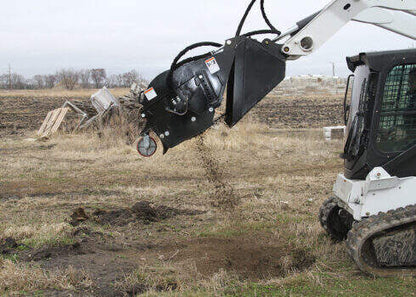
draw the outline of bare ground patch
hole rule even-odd
[[[261,234],[251,234],[249,235],[232,237],[228,238],[201,238],[182,243],[183,247],[178,247],[178,252],[177,261],[194,262],[198,273],[207,278],[211,277],[215,274],[223,270],[238,276],[240,280],[259,281],[284,276],[291,272],[295,271],[299,272],[309,268],[315,263],[316,257],[306,250],[302,249],[293,249],[280,242],[271,242]]]

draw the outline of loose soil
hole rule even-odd
[[[44,268],[49,270],[63,269],[69,266],[86,271],[94,281],[94,286],[87,292],[96,296],[122,296],[146,292],[150,288],[145,284],[135,284],[130,287],[122,289],[113,284],[123,281],[124,276],[141,267],[143,262],[139,259],[157,257],[162,261],[166,261],[184,267],[196,267],[199,277],[208,279],[223,271],[235,276],[242,281],[256,281],[278,277],[283,277],[289,273],[300,272],[311,267],[316,262],[316,257],[305,249],[296,249],[258,233],[227,238],[212,237],[171,242],[165,240],[155,245],[145,240],[133,249],[129,248],[114,238],[92,231],[85,227],[80,227],[74,231],[75,243],[62,246],[48,247],[19,251],[16,246],[14,253],[18,255],[19,260],[39,264]],[[168,291],[175,290],[178,285],[175,281],[167,282],[162,282],[155,287],[161,291]],[[56,292],[52,290],[46,292],[58,296],[66,296],[67,292]]]
[[[204,213],[203,211],[191,210],[185,210],[168,207],[163,205],[155,206],[151,205],[151,202],[147,201],[138,202],[130,208],[107,210],[97,210],[92,213],[92,215],[88,215],[83,208],[76,209],[71,216],[70,225],[76,226],[85,221],[91,219],[101,225],[124,226],[130,223],[139,221],[145,224],[149,224],[153,222],[159,222],[179,215],[192,216]]]
[[[202,165],[204,169],[207,180],[214,186],[215,192],[212,198],[212,204],[214,207],[218,207],[224,210],[234,211],[239,202],[239,198],[236,194],[232,186],[228,183],[225,175],[224,170],[219,163],[212,154],[212,153],[209,147],[205,145],[204,140],[204,135],[198,137],[196,144],[196,149]]]
[[[290,272],[297,271],[302,271],[309,268],[315,261],[315,256],[305,250],[299,249],[293,249],[272,239],[265,238],[263,234],[247,234],[247,235],[228,238],[203,238],[183,243],[183,248],[178,247],[178,259],[183,260],[187,263],[195,262],[198,272],[205,277],[210,277],[219,271],[224,270],[237,275],[239,279],[244,280],[255,281],[285,276]]]

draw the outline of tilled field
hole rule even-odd
[[[312,95],[310,98],[294,98],[289,94],[279,99],[273,95],[266,97],[258,106],[254,108],[250,115],[260,122],[265,123],[270,127],[275,128],[318,128],[329,125],[337,125],[342,123],[342,102],[341,98],[332,97],[318,98]],[[62,97],[56,96],[11,96],[6,93],[0,93],[0,137],[12,134],[19,135],[29,134],[39,128],[46,115],[49,111],[59,107],[67,100],[88,100],[89,96],[81,96],[77,94],[74,96],[68,96]],[[116,92],[123,93],[128,94],[128,90]]]
[[[269,96],[264,99],[254,111],[255,116],[258,121],[266,123],[269,127],[276,128],[320,128],[326,126],[334,126],[343,124],[342,107],[343,103],[341,97],[334,96],[330,97],[326,96],[317,98],[314,96],[302,98],[294,98],[290,95],[280,98],[273,96]]]
[[[83,99],[81,98],[77,98],[51,97],[35,98],[31,97],[3,96],[0,95],[0,136],[4,136],[9,134],[22,135],[38,129],[49,111],[61,107],[64,102],[68,99]]]
[[[34,131],[38,130],[48,112],[54,109],[61,107],[66,100],[89,100],[90,96],[98,90],[83,90],[67,91],[51,90],[49,91],[0,91],[0,137],[11,135],[31,135]],[[115,96],[120,96],[129,92],[126,88],[111,90]]]

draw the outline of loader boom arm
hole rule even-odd
[[[302,56],[306,56],[316,51],[345,25],[351,21],[371,24],[396,33],[416,40],[416,0],[334,0],[323,9],[308,23],[302,28],[293,27],[290,31],[296,33],[283,34],[273,41],[278,41],[291,34],[290,38],[286,40],[282,48],[283,52],[292,60],[297,59]]]

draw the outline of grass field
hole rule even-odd
[[[349,258],[343,244],[331,242],[320,226],[317,217],[320,204],[330,196],[335,176],[343,170],[343,162],[337,157],[342,150],[342,141],[324,142],[321,129],[274,129],[247,118],[232,130],[220,125],[208,131],[201,137],[188,142],[152,159],[142,159],[131,146],[108,130],[101,134],[58,135],[47,142],[35,142],[19,136],[3,137],[0,146],[0,295],[22,296],[256,296],[415,296],[416,282],[411,278],[375,278],[362,274]]]

